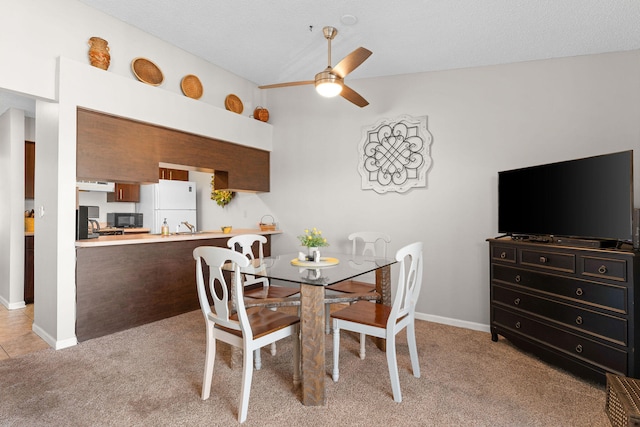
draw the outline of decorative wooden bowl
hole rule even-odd
[[[233,94],[229,94],[225,99],[225,108],[228,110],[236,113],[241,114],[243,110],[243,104],[239,97]]]
[[[195,99],[199,99],[203,94],[203,87],[198,77],[190,74],[183,77],[181,81],[181,88],[185,96]]]
[[[164,79],[163,74],[159,67],[151,61],[145,58],[136,58],[131,62],[132,70],[137,79],[143,82],[154,86],[158,86],[162,83]]]

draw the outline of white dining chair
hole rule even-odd
[[[259,307],[246,310],[244,304],[242,278],[239,268],[249,266],[250,260],[239,252],[224,248],[203,246],[195,248],[192,255],[196,261],[196,278],[199,302],[206,322],[206,348],[205,365],[201,397],[204,401],[209,398],[211,391],[217,340],[243,349],[243,370],[238,419],[241,424],[247,417],[249,397],[253,372],[253,351],[285,337],[293,337],[293,381],[295,386],[300,383],[299,317]],[[223,275],[223,266],[228,263],[233,263],[233,274],[235,283],[241,285],[229,288]],[[214,311],[212,311],[209,302],[205,280],[205,263],[208,268],[208,289],[214,304]],[[236,312],[232,313],[231,292],[236,294]]]
[[[359,301],[347,307],[332,314],[333,322],[334,351],[333,356],[333,379],[336,383],[339,378],[339,360],[340,330],[347,330],[386,339],[386,355],[394,401],[401,402],[402,398],[400,389],[396,349],[396,336],[401,330],[406,329],[410,357],[414,377],[420,378],[420,371],[415,334],[415,305],[420,291],[422,280],[423,260],[423,242],[416,242],[401,248],[396,254],[396,259],[399,264],[399,278],[391,307],[380,304],[374,304],[364,301]]]
[[[282,299],[291,297],[299,293],[299,288],[283,286],[272,285],[268,278],[244,273],[244,297],[252,300],[250,306],[261,306],[259,299]],[[257,261],[256,270],[260,269],[264,262],[264,250],[263,246],[267,241],[266,237],[262,235],[252,234],[243,234],[231,238],[227,241],[227,245],[230,249],[238,251],[252,261]],[[261,369],[261,356],[260,349],[256,349],[254,356],[255,369]],[[275,356],[277,351],[275,342],[273,342],[270,349],[271,355]],[[254,245],[257,245],[257,257],[254,252]],[[261,286],[248,289],[248,287],[257,284]],[[270,307],[275,311],[277,307]],[[296,303],[299,305],[299,299]]]
[[[380,251],[381,257],[386,257],[387,251],[387,247],[391,240],[390,236],[385,233],[373,231],[353,232],[347,237],[352,243],[352,255],[371,256],[375,258]],[[375,291],[375,285],[363,282],[350,280],[327,286],[328,290],[346,293],[366,293]],[[331,303],[325,304],[326,333],[329,334],[331,330],[330,317],[330,311]],[[361,359],[365,359],[365,351],[366,335],[361,333],[360,340],[360,355]],[[376,248],[381,250],[376,252]]]

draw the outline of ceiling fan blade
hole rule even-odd
[[[373,53],[364,47],[360,47],[355,50],[342,59],[332,70],[333,73],[343,78],[355,69],[365,61],[365,60]]]
[[[370,103],[365,100],[362,96],[349,87],[343,84],[343,88],[340,94],[342,97],[353,103],[361,108],[366,106]]]
[[[315,84],[315,80],[310,80],[308,81],[303,81],[291,82],[275,84],[258,86],[258,88],[262,89],[266,89],[283,87],[294,86],[311,84]]]

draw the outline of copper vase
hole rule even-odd
[[[110,64],[110,55],[109,51],[108,42],[102,38],[96,37],[91,37],[88,42],[89,46],[90,46],[88,55],[89,55],[90,64],[95,67],[105,70],[107,70]]]

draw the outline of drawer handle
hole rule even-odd
[[[581,296],[583,295],[583,291],[582,288],[577,288],[576,290],[576,294],[577,296]]]
[[[578,316],[575,321],[577,325],[582,325],[583,321],[582,317],[580,316]]]
[[[505,259],[506,257],[506,253],[504,250],[502,253],[501,251],[500,257],[501,259]]]
[[[515,280],[518,284],[521,280],[521,276],[520,275],[517,275],[515,276]]]
[[[548,258],[544,256],[540,256],[539,258],[539,262],[543,264],[547,263],[548,262]]]
[[[580,344],[576,346],[575,351],[578,353],[582,353],[583,349],[582,344],[581,346]]]
[[[605,274],[607,271],[607,267],[604,265],[603,265],[598,268],[598,272],[601,274]]]
[[[518,330],[519,329],[521,328],[521,324],[520,322],[516,322],[515,326]]]
[[[516,298],[514,301],[514,305],[519,305],[520,303],[520,298]]]

